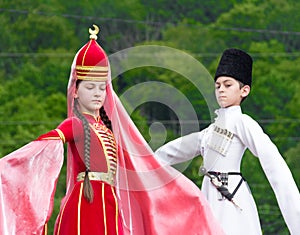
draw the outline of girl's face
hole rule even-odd
[[[99,115],[99,111],[101,107],[102,107],[106,96],[106,82],[98,81],[81,81],[78,86],[75,93],[75,98],[79,99],[78,100],[79,108],[81,112],[89,113],[90,114],[96,117]]]
[[[219,105],[223,108],[240,105],[242,99],[248,95],[250,91],[250,86],[246,85],[241,88],[239,82],[235,79],[231,77],[223,76],[219,76],[221,77],[218,77],[215,83],[215,94]]]

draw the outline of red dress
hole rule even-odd
[[[59,137],[65,142],[69,142],[69,151],[72,151],[73,160],[71,168],[66,169],[72,172],[70,176],[74,178],[71,180],[73,187],[69,188],[66,197],[63,199],[60,212],[56,222],[55,230],[55,234],[60,235],[80,234],[82,235],[123,234],[123,231],[116,192],[114,184],[117,165],[117,149],[113,134],[102,122],[100,118],[96,119],[91,115],[85,114],[85,116],[89,122],[91,131],[90,152],[91,171],[89,174],[94,193],[94,199],[91,204],[86,200],[83,194],[83,184],[84,174],[86,167],[83,160],[84,152],[84,136],[83,127],[81,121],[75,117],[67,119],[59,125],[57,129],[39,137],[38,140],[50,139]]]
[[[108,59],[102,49],[95,45],[95,34],[90,41],[76,55],[73,61],[68,86],[68,118],[58,128],[42,136],[38,139],[43,141],[33,141],[10,154],[0,159],[0,235],[21,235],[36,234],[41,235],[45,224],[51,218],[56,184],[64,158],[64,148],[61,140],[68,143],[67,166],[66,195],[62,200],[60,213],[56,223],[55,233],[72,235],[77,234],[102,234],[113,235],[118,233],[128,235],[179,235],[183,234],[192,235],[220,235],[224,234],[220,226],[213,216],[208,203],[197,186],[174,168],[159,163],[150,147],[132,121],[112,87],[111,72]],[[77,66],[82,67],[101,67],[100,79],[104,79],[107,74],[106,94],[104,109],[113,126],[114,136],[103,126],[100,120],[96,120],[91,116],[86,116],[91,125],[90,171],[96,172],[95,177],[103,180],[91,180],[95,195],[93,203],[89,205],[82,195],[82,181],[76,179],[79,174],[87,169],[84,163],[84,134],[82,125],[80,120],[74,116],[73,111],[77,80],[83,78],[77,74]],[[117,148],[109,141],[109,148],[105,148],[108,138],[116,141],[118,148],[117,154],[112,152]],[[81,60],[91,58],[90,64],[77,64],[77,59]],[[114,164],[117,165],[116,182],[112,182],[114,171]],[[85,53],[88,49],[92,49],[92,54]]]
[[[37,141],[33,141],[25,146],[6,156],[0,160],[0,234],[7,235],[16,234],[20,235],[37,234],[42,235],[43,229],[52,213],[56,182],[61,168],[64,156],[63,141],[68,143],[67,166],[67,181],[66,194],[61,203],[61,209],[55,227],[55,234],[102,234],[112,235],[116,234],[137,235],[179,235],[183,234],[194,235],[219,235],[224,234],[214,217],[206,200],[197,186],[176,170],[168,166],[162,166],[157,162],[147,144],[124,116],[118,117],[124,120],[114,127],[114,139],[110,131],[103,126],[100,120],[96,120],[91,116],[86,116],[91,125],[91,137],[90,168],[92,172],[113,173],[117,165],[116,180],[114,184],[110,177],[98,177],[106,180],[91,180],[95,195],[94,200],[92,204],[87,203],[82,195],[82,181],[77,179],[78,174],[86,170],[83,158],[84,148],[83,144],[84,134],[82,124],[78,118],[74,117],[65,120],[57,129],[39,137]],[[118,143],[117,160],[114,153],[113,139]],[[105,144],[110,145],[108,149]]]

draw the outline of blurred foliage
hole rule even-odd
[[[300,40],[300,3],[296,0],[272,0],[268,1],[254,0],[207,1],[185,0],[172,1],[168,0],[146,1],[133,0],[115,1],[93,0],[75,1],[43,0],[39,1],[1,0],[0,7],[1,35],[0,64],[0,136],[2,140],[0,144],[0,155],[3,156],[36,138],[41,134],[55,128],[66,116],[66,89],[72,61],[76,52],[88,39],[88,29],[94,22],[100,26],[100,34],[98,40],[108,54],[139,45],[157,45],[175,48],[195,58],[206,67],[210,74],[214,74],[219,57],[225,48],[236,47],[247,51],[254,57],[253,86],[250,95],[243,105],[243,111],[256,119],[278,147],[290,168],[299,187],[300,186],[299,135],[300,119],[298,109],[300,105],[299,86]],[[151,81],[165,83],[180,91],[180,95],[167,97],[162,88],[157,87],[137,93],[132,97],[139,101],[148,101],[131,108],[130,115],[145,138],[153,149],[182,134],[177,112],[166,105],[148,99],[152,96],[159,94],[166,97],[179,107],[182,106],[181,94],[189,100],[196,113],[199,122],[193,131],[204,128],[212,119],[207,103],[198,87],[177,71],[172,71],[163,67],[146,66],[139,68],[135,68],[118,75],[113,82],[117,94],[122,96],[139,84]],[[288,234],[274,195],[257,159],[247,150],[241,167],[250,186],[258,206],[264,234]],[[198,176],[198,169],[202,162],[202,158],[196,158],[192,161],[176,166],[200,187],[202,178]],[[50,235],[59,209],[59,203],[65,192],[65,165],[57,186],[54,212],[49,224]],[[171,62],[178,67],[192,70],[191,65],[183,59],[172,58]],[[205,90],[209,90],[209,83],[202,83],[201,87]],[[130,104],[123,100],[125,107]]]

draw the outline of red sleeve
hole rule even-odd
[[[56,128],[57,129],[52,130],[47,133],[40,135],[37,139],[37,140],[56,139],[60,139],[64,142],[67,142],[72,141],[77,137],[74,137],[79,135],[77,134],[82,134],[83,132],[83,128],[81,122],[78,118],[69,118],[65,120]],[[75,132],[76,134],[73,133]]]

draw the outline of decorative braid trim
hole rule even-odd
[[[63,133],[60,129],[59,129],[55,129],[55,132],[56,130],[60,138],[63,142],[64,144],[66,141],[65,137]]]

